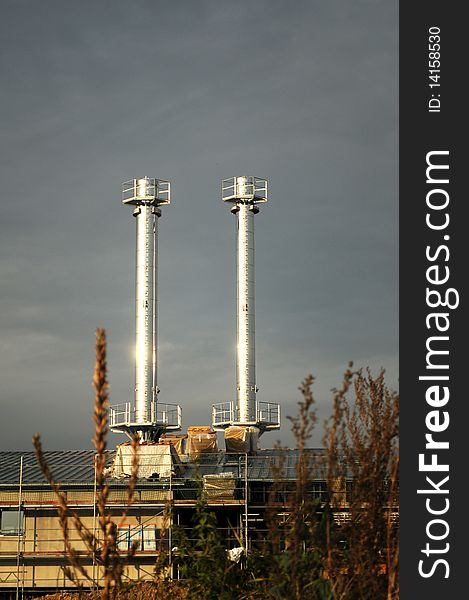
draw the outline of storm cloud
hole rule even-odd
[[[171,180],[174,198],[160,219],[159,274],[160,401],[182,404],[184,426],[210,423],[212,405],[235,397],[235,219],[220,199],[220,179],[248,173],[269,179],[270,199],[256,218],[256,344],[259,399],[281,403],[283,415],[294,414],[300,381],[310,372],[317,376],[316,393],[321,421],[330,412],[330,388],[338,384],[349,359],[359,366],[386,367],[389,386],[397,388],[398,312],[398,172],[398,1],[341,1],[213,0],[80,2],[4,0],[0,25],[2,44],[1,172],[0,273],[2,289],[0,391],[3,421],[0,449],[30,449],[31,434],[41,431],[48,449],[90,448],[95,326],[106,327],[109,343],[109,373],[112,403],[129,401],[133,392],[134,220],[119,198],[122,181],[146,175]],[[293,443],[285,417],[281,431],[263,436],[264,448],[277,440]],[[311,443],[321,444],[320,427]]]

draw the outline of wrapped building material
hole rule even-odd
[[[258,449],[259,429],[253,426],[231,426],[226,428],[224,433],[225,435],[226,453],[247,453],[254,452]]]
[[[333,479],[331,483],[331,489],[332,495],[331,502],[331,506],[336,507],[343,507],[347,505],[346,482],[345,477],[340,476]]]
[[[138,478],[148,478],[156,476],[162,478],[167,478],[174,474],[174,463],[177,459],[171,445],[161,445],[154,443],[144,443],[139,446],[138,455]],[[126,442],[117,446],[110,474],[112,477],[119,478],[131,476],[132,472],[133,454],[133,449],[130,443]]]
[[[186,449],[188,436],[187,434],[165,433],[161,435],[159,442],[160,445],[171,445],[175,450],[179,458],[180,458],[186,455]]]
[[[236,482],[233,472],[227,472],[223,473],[203,475],[203,489],[204,497],[208,500],[230,500],[234,499]]]
[[[244,552],[244,548],[242,547],[234,547],[236,548],[228,549],[226,551],[229,560],[238,564]]]
[[[200,458],[201,454],[217,452],[218,450],[217,438],[216,433],[211,426],[190,426],[187,431],[188,436],[187,443],[187,452],[192,460]]]

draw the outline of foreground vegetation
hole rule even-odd
[[[261,552],[254,550],[238,564],[229,560],[213,515],[202,499],[196,506],[190,540],[183,529],[173,528],[172,535],[178,550],[175,559],[183,580],[171,581],[168,577],[168,557],[165,551],[165,531],[162,532],[161,548],[153,582],[126,582],[124,569],[136,552],[136,546],[125,552],[119,551],[117,541],[118,522],[114,522],[106,506],[109,491],[104,474],[107,426],[108,386],[106,375],[106,343],[104,330],[98,329],[96,341],[96,364],[94,378],[96,396],[94,417],[99,524],[99,534],[88,530],[68,506],[44,459],[39,436],[33,438],[39,464],[57,496],[59,519],[69,563],[64,569],[68,578],[83,591],[76,594],[64,592],[47,596],[50,600],[86,599],[136,599],[270,600],[392,600],[398,598],[398,561],[399,553],[397,523],[393,519],[397,506],[398,442],[398,394],[386,388],[383,371],[375,377],[368,371],[354,371],[350,363],[339,389],[333,390],[333,413],[325,427],[323,460],[327,483],[326,497],[318,501],[310,494],[311,468],[306,448],[317,421],[313,391],[314,377],[308,376],[302,383],[297,417],[290,418],[298,452],[295,486],[286,503],[287,521],[280,527],[276,509],[269,510],[267,544]],[[76,530],[101,570],[102,586],[99,590],[69,541],[69,527]],[[138,444],[135,439],[133,473],[129,480],[127,505],[121,523],[132,504],[138,469]],[[342,503],[346,492],[349,517],[339,525],[334,518],[334,509]],[[277,465],[272,499],[282,487],[282,465]]]

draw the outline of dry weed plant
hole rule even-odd
[[[327,531],[327,542],[328,552],[326,565],[332,586],[332,599],[340,600],[394,599],[398,597],[398,564],[399,550],[397,525],[392,517],[397,514],[398,434],[399,398],[397,393],[389,390],[384,383],[384,369],[374,378],[369,370],[352,372],[350,363],[341,388],[334,391],[334,401],[333,414],[326,428],[324,443],[328,460],[327,474],[330,503],[334,510],[343,510],[348,518],[338,529],[334,527],[332,511],[328,512]],[[347,395],[352,387],[354,392],[351,400]]]
[[[98,583],[83,565],[83,551],[77,551],[71,542],[70,529],[74,529],[84,544],[87,556],[92,556],[100,569],[102,591],[86,594],[87,598],[149,600],[155,598],[166,600],[190,598],[236,598],[240,600],[283,599],[306,600],[396,600],[399,594],[398,571],[399,547],[396,521],[398,484],[398,394],[385,387],[383,370],[375,377],[368,371],[353,371],[351,362],[345,372],[340,388],[333,390],[333,413],[325,428],[323,454],[313,456],[307,445],[317,421],[313,392],[314,376],[306,377],[299,389],[302,395],[296,417],[290,417],[297,450],[294,482],[287,482],[284,449],[277,445],[279,461],[272,465],[273,481],[266,510],[267,544],[261,551],[251,551],[242,570],[227,561],[225,549],[217,529],[216,519],[201,500],[196,506],[192,542],[182,531],[174,530],[178,553],[176,561],[187,580],[171,581],[168,569],[171,550],[168,535],[172,522],[171,504],[166,505],[160,537],[159,555],[155,565],[155,581],[126,586],[123,581],[125,568],[137,550],[137,542],[126,553],[118,550],[118,528],[123,522],[133,501],[138,471],[138,439],[133,440],[133,464],[127,492],[127,503],[119,524],[114,522],[107,507],[109,488],[105,478],[108,395],[106,368],[106,341],[104,329],[96,329],[96,363],[93,381],[96,392],[94,413],[95,435],[96,503],[99,520],[98,533],[85,526],[77,513],[68,507],[65,493],[54,479],[43,453],[39,436],[34,436],[33,441],[41,470],[57,496],[59,521],[70,566],[64,567],[65,574],[77,588],[97,587]],[[319,480],[317,470],[327,489],[325,497],[314,497],[311,485]],[[288,516],[280,527],[279,509]],[[334,517],[338,512],[344,516],[339,526]]]
[[[254,594],[248,598],[269,598],[281,600],[288,598],[299,600],[326,598],[328,585],[322,577],[324,540],[320,501],[311,494],[312,472],[312,464],[321,457],[313,457],[308,449],[307,444],[317,423],[317,417],[312,389],[315,377],[308,375],[299,388],[303,398],[298,402],[298,416],[288,418],[291,422],[297,453],[297,460],[295,466],[295,481],[293,485],[287,483],[286,449],[276,444],[279,460],[271,466],[273,484],[270,491],[266,519],[268,529],[267,540],[267,552],[256,554],[251,562],[255,579],[262,588],[262,593],[258,596]],[[279,507],[284,516],[288,516],[280,528]],[[283,500],[282,505],[278,504],[281,497]]]
[[[137,550],[138,542],[125,552],[121,552],[118,547],[118,537],[119,525],[123,523],[133,502],[138,472],[138,438],[132,440],[133,455],[131,475],[127,487],[127,500],[120,522],[115,523],[107,506],[109,494],[109,486],[106,482],[105,473],[108,424],[108,389],[106,355],[106,337],[104,329],[98,328],[96,332],[96,359],[93,380],[95,391],[94,419],[95,431],[93,442],[95,449],[96,504],[98,515],[98,530],[94,531],[85,525],[77,512],[68,507],[66,495],[54,478],[43,451],[40,437],[37,433],[33,438],[33,444],[41,471],[55,493],[57,500],[59,521],[69,565],[63,568],[65,576],[81,591],[84,587],[97,587],[99,583],[84,565],[83,558],[91,556],[101,574],[102,585],[101,596],[102,600],[109,600],[116,597],[117,592],[122,589],[124,570]],[[85,551],[75,549],[71,541],[70,530],[70,523],[84,545]]]
[[[314,377],[309,374],[304,380],[299,388],[303,398],[298,404],[298,412],[296,417],[287,417],[291,422],[291,429],[293,434],[298,455],[297,462],[295,466],[295,485],[289,499],[290,522],[286,530],[285,543],[289,558],[288,562],[291,579],[289,593],[289,597],[299,600],[315,597],[322,592],[322,563],[320,559],[320,519],[318,511],[320,505],[319,501],[313,498],[311,492],[311,456],[307,449],[307,444],[317,423],[317,417],[312,389]]]
[[[258,564],[251,565],[263,590],[263,598],[307,600],[396,600],[399,594],[398,573],[399,543],[396,523],[398,486],[398,395],[385,387],[383,370],[375,377],[368,371],[354,371],[351,362],[344,374],[341,386],[332,390],[333,414],[326,424],[323,455],[315,456],[305,448],[317,423],[312,390],[314,379],[310,374],[299,388],[303,397],[298,404],[298,415],[290,419],[298,453],[296,467],[296,480],[282,509],[289,516],[282,530],[279,525],[278,496],[287,488],[285,469],[285,452],[280,452],[280,460],[273,468],[274,481],[269,500],[270,508],[267,513],[268,530],[268,551],[256,557]],[[314,499],[311,484],[321,476],[326,480],[327,493],[322,499]]]

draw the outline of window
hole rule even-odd
[[[154,525],[150,525],[143,528],[143,550],[151,550],[156,551],[156,528]]]
[[[118,546],[120,550],[126,550],[130,548],[134,542],[138,542],[137,550],[151,550],[155,551],[157,546],[158,531],[155,525],[151,524],[146,526],[138,525],[133,526],[129,525],[122,525],[119,527],[118,540]]]
[[[130,525],[120,525],[118,531],[118,536],[117,543],[119,550],[128,550],[129,548]]]
[[[24,517],[24,510],[2,510],[0,514],[0,534],[7,535],[17,535],[23,533]]]

